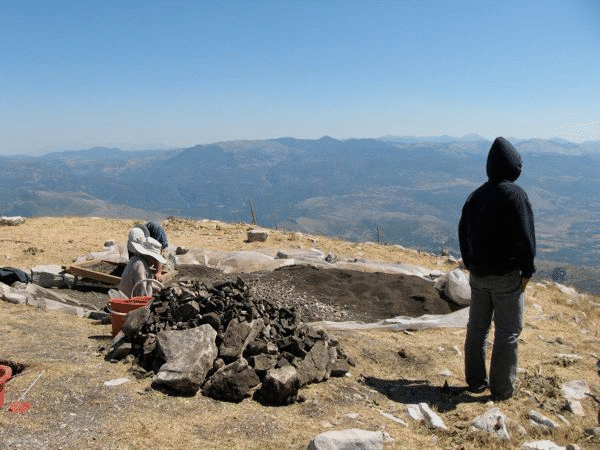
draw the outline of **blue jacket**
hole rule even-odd
[[[167,235],[163,227],[159,224],[150,220],[145,226],[149,232],[150,236],[156,240],[161,243],[162,249],[164,249],[169,246]]]

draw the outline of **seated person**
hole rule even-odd
[[[128,244],[130,259],[122,274],[120,283],[118,289],[129,298],[136,296],[151,296],[153,291],[152,284],[153,273],[157,271],[166,261],[161,254],[161,244],[153,238],[145,236],[143,231],[139,227],[135,227],[130,230]],[[141,280],[149,279],[149,281],[137,284]]]

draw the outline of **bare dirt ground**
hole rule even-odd
[[[516,396],[495,406],[524,427],[528,436],[521,436],[513,426],[509,443],[467,432],[470,421],[489,409],[489,395],[463,393],[462,354],[465,330],[435,329],[406,333],[379,330],[335,332],[345,351],[357,362],[349,377],[333,379],[301,389],[306,401],[285,407],[266,407],[250,399],[237,404],[220,402],[198,395],[191,397],[173,397],[148,389],[149,380],[136,380],[130,373],[131,364],[108,364],[96,350],[110,341],[110,325],[101,325],[91,320],[0,302],[0,358],[19,361],[28,367],[6,384],[7,402],[18,399],[42,373],[24,399],[32,405],[25,415],[11,414],[6,407],[0,411],[0,442],[3,448],[190,448],[223,449],[304,449],[313,436],[325,431],[352,428],[386,431],[393,440],[385,448],[435,448],[439,449],[518,448],[522,442],[549,439],[561,445],[576,443],[583,449],[600,448],[600,443],[585,437],[584,429],[595,425],[598,406],[591,398],[581,401],[587,415],[581,418],[561,409],[564,402],[560,388],[562,381],[585,379],[597,396],[600,388],[594,368],[600,342],[599,299],[586,296],[571,298],[553,285],[530,285],[526,294],[526,326],[520,340],[520,385]],[[73,258],[100,249],[106,239],[125,240],[133,220],[78,218],[37,218],[16,227],[0,227],[0,256],[3,266],[28,267],[43,263],[71,264]],[[216,250],[247,250],[259,247],[312,247],[344,257],[411,263],[433,268],[449,269],[445,259],[382,245],[348,243],[321,236],[309,236],[283,231],[273,232],[266,243],[245,243],[247,225],[176,220],[164,224],[172,244]],[[430,430],[406,417],[406,403],[427,402],[442,418],[450,430],[446,432]],[[526,414],[533,409],[557,421],[560,413],[572,423],[547,434],[530,425]],[[320,295],[310,291],[310,273],[292,281],[299,285],[306,278],[307,285],[288,295]],[[127,383],[109,387],[104,382],[126,377]],[[381,413],[391,414],[409,423],[407,428]],[[328,280],[331,289],[342,289],[343,281]],[[576,354],[582,359],[564,360],[556,354]],[[281,281],[289,291],[289,279]]]

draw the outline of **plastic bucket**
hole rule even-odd
[[[127,313],[140,308],[146,306],[152,298],[151,296],[141,296],[137,297],[133,297],[130,299],[124,298],[114,299],[110,299],[108,303],[108,307],[111,313],[112,331],[113,337],[117,335],[123,326]]]

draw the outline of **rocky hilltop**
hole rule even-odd
[[[120,359],[118,363],[109,363],[99,348],[111,345],[111,326],[91,319],[0,301],[0,364],[12,362],[17,375],[5,383],[7,405],[21,397],[31,408],[24,414],[13,414],[6,405],[0,412],[0,440],[5,448],[238,448],[243,449],[317,448],[329,439],[370,440],[372,448],[545,448],[575,446],[594,449],[600,445],[597,426],[600,388],[595,370],[600,332],[600,299],[552,282],[537,282],[527,288],[525,331],[521,334],[518,393],[508,401],[492,404],[488,394],[465,393],[462,371],[463,328],[457,327],[363,327],[327,329],[328,345],[338,349],[355,365],[346,367],[346,375],[319,383],[303,383],[296,397],[287,397],[286,406],[273,406],[267,401],[222,401],[201,393],[192,396],[172,395],[153,389],[149,378],[139,375],[133,358]],[[456,267],[456,262],[443,257],[389,245],[347,242],[322,236],[270,229],[266,241],[249,241],[247,224],[171,219],[163,223],[173,245],[197,250],[193,257],[203,254],[208,262],[214,253],[264,252],[275,248],[298,254],[317,251],[333,260],[362,264],[375,261],[383,265],[419,266],[426,273],[446,273]],[[1,226],[0,247],[6,266],[29,268],[43,264],[71,265],[75,258],[103,251],[106,241],[123,242],[135,220],[66,217],[29,219],[17,226]],[[277,281],[279,298],[294,298],[299,304],[316,305],[319,291],[309,291],[309,285],[322,286],[318,276],[327,269],[313,266],[314,272],[300,272],[304,281],[293,277]],[[348,287],[348,297],[362,298],[366,303],[381,299],[364,278],[362,294],[349,276],[345,285],[343,279],[326,278],[331,295]],[[245,275],[243,283],[232,273],[234,284],[213,283],[216,297],[250,291],[260,275]],[[289,339],[289,349],[303,356],[294,339]],[[182,296],[191,284],[187,280],[175,293]],[[292,315],[271,327],[290,326]],[[183,310],[169,310],[165,299],[165,314],[184,314]],[[192,284],[206,298],[205,284]],[[183,309],[202,309],[195,300]],[[324,316],[345,309],[338,305]],[[144,329],[147,338],[157,327]],[[305,331],[313,342],[318,336]]]

